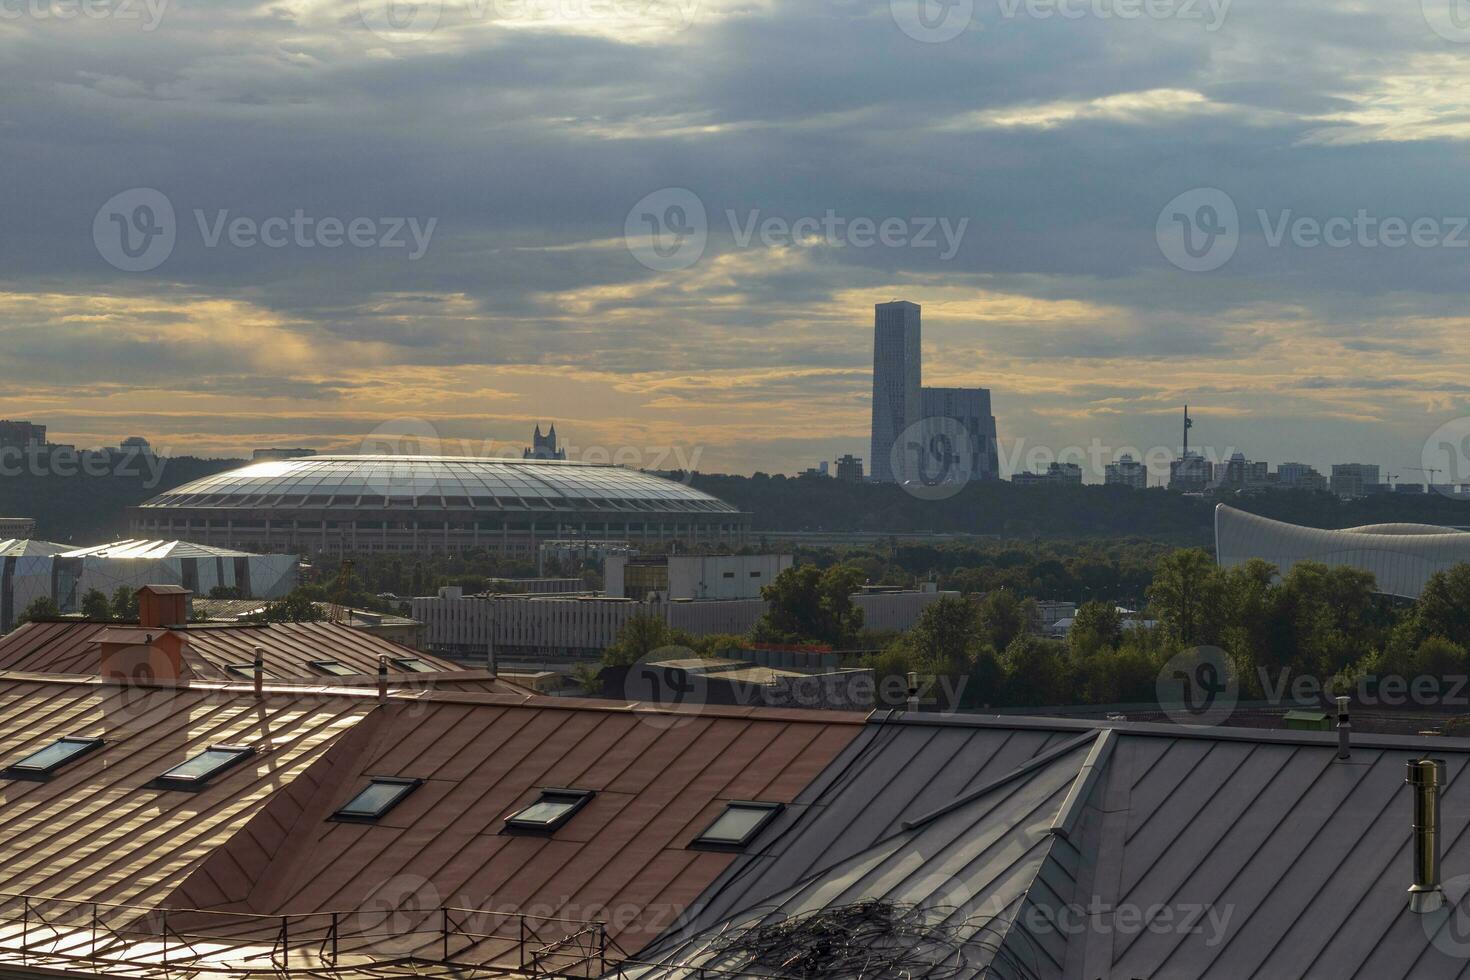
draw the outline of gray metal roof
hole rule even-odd
[[[1333,567],[1350,566],[1373,572],[1379,592],[1416,599],[1431,575],[1470,560],[1470,534],[1451,528],[1401,524],[1379,525],[1339,530],[1309,528],[1269,519],[1220,504],[1216,508],[1216,550],[1220,566],[1233,567],[1256,557],[1275,565],[1283,576],[1297,562],[1311,560]]]
[[[636,957],[668,966],[623,970],[628,976],[671,977],[694,965],[755,975],[725,946],[748,925],[871,899],[934,907],[971,936],[963,968],[944,976],[1016,978],[1401,978],[1470,976],[1470,940],[1448,911],[1426,916],[1408,912],[1412,802],[1404,780],[1406,763],[1427,753],[1445,760],[1443,864],[1446,893],[1456,903],[1470,890],[1470,740],[1358,736],[1349,761],[1336,760],[1335,735],[1035,719],[929,719],[914,717],[880,718],[708,889],[681,925]]]

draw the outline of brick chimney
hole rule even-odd
[[[98,634],[100,673],[103,678],[126,684],[147,684],[155,680],[178,681],[189,675],[184,656],[187,639],[184,634],[164,629],[147,629],[140,627],[111,627]]]
[[[158,629],[187,624],[190,591],[178,586],[164,585],[146,585],[136,592],[139,602],[139,627],[146,629]]]

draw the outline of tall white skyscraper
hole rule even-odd
[[[872,478],[880,482],[904,482],[907,473],[894,471],[893,446],[904,430],[921,416],[921,366],[920,305],[905,301],[876,304],[875,313],[871,444],[869,470]],[[906,465],[900,457],[899,467]]]

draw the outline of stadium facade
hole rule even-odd
[[[183,538],[205,544],[263,552],[325,553],[489,551],[500,555],[534,557],[539,542],[572,539],[624,540],[637,544],[743,544],[750,516],[723,501],[681,483],[626,468],[556,460],[388,455],[384,456],[323,456],[260,463],[188,483],[143,503],[130,512],[134,534]]]
[[[1236,567],[1254,558],[1274,564],[1284,576],[1295,563],[1311,560],[1333,567],[1351,566],[1374,574],[1378,593],[1417,599],[1431,575],[1470,560],[1470,534],[1452,528],[1415,524],[1382,524],[1335,530],[1310,528],[1269,519],[1220,504],[1216,508],[1216,555],[1220,567]]]

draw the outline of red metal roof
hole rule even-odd
[[[408,673],[389,663],[393,678],[450,689],[481,690],[503,693],[526,693],[519,685],[492,679],[483,671],[471,671],[454,662],[405,647],[390,640],[341,624],[326,622],[254,624],[192,624],[170,630],[186,636],[185,660],[191,677],[227,681],[241,680],[226,667],[253,663],[255,646],[263,647],[264,671],[269,681],[307,680],[315,684],[354,685],[376,681],[380,655],[395,659],[414,658],[438,669],[432,673]],[[64,622],[31,622],[0,638],[0,670],[93,676],[101,670],[97,641],[106,630],[138,629],[131,624]],[[353,670],[357,677],[327,677],[310,662],[335,661]]]
[[[251,826],[207,861],[173,898],[173,904],[271,914],[362,908],[380,899],[385,888],[413,881],[425,906],[512,910],[579,921],[606,920],[610,937],[625,949],[637,949],[672,923],[733,859],[733,854],[691,850],[688,844],[734,799],[790,803],[859,732],[864,714],[723,708],[679,714],[606,702],[536,697],[517,704],[502,698],[429,694],[416,703],[396,702],[373,716],[330,754],[331,778],[287,826],[272,819],[262,835]],[[595,790],[591,803],[549,837],[505,835],[504,818],[535,801],[544,787]],[[375,824],[338,823],[328,819],[374,776],[411,777],[425,782]]]

